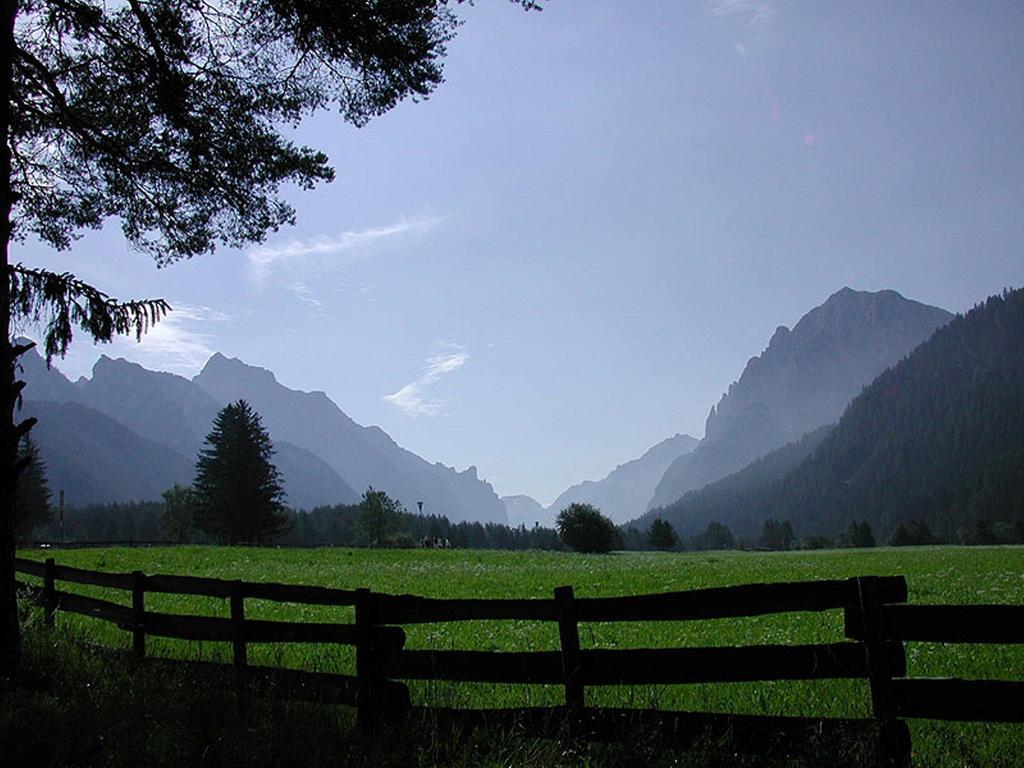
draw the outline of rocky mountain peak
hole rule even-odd
[[[649,504],[650,508],[670,504],[687,493],[743,468],[755,459],[826,424],[835,422],[861,389],[927,339],[954,316],[945,310],[906,299],[894,290],[871,292],[844,287],[810,310],[789,330],[780,325],[762,353],[750,359],[739,377],[708,414],[703,442],[691,455],[676,461],[666,472]]]

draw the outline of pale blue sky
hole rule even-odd
[[[750,0],[620,2],[552,0],[544,12],[528,14],[501,0],[478,0],[449,51],[446,82],[426,103],[407,103],[358,131],[326,113],[302,126],[300,138],[329,152],[339,180],[310,193],[294,193],[298,225],[249,250],[226,250],[161,270],[125,247],[114,225],[56,256],[31,243],[16,249],[15,259],[73,271],[118,297],[165,296],[179,311],[149,338],[98,349],[80,342],[60,367],[74,377],[87,372],[100,351],[191,376],[214,350],[272,369],[288,387],[325,390],[357,422],[379,425],[409,450],[461,468],[474,463],[500,494],[527,493],[546,503],[571,484],[600,476],[676,431],[701,436],[706,412],[781,324],[789,325],[842,286],[896,291],[958,312],[1006,286],[1024,285],[1024,4],[1017,2],[849,2]]]

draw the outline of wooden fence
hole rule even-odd
[[[909,757],[909,732],[902,717],[1024,722],[1024,682],[907,678],[904,641],[992,643],[1024,643],[1024,606],[967,606],[907,605],[907,581],[901,576],[739,586],[627,597],[577,598],[571,586],[556,588],[551,599],[440,599],[329,588],[166,575],[105,573],[17,558],[16,570],[42,579],[42,585],[19,584],[44,606],[48,624],[58,609],[109,621],[132,633],[134,655],[145,657],[147,636],[231,642],[235,667],[251,680],[256,673],[274,678],[276,695],[303,696],[357,706],[361,728],[371,729],[381,718],[403,716],[411,709],[406,679],[559,685],[564,688],[564,707],[506,709],[430,709],[431,715],[464,723],[513,723],[539,735],[568,727],[577,739],[617,739],[640,727],[651,727],[683,739],[714,729],[726,728],[738,749],[756,749],[767,740],[810,731],[823,734],[880,728],[886,750],[903,762]],[[592,686],[734,682],[773,680],[819,680],[832,678],[863,678],[869,682],[873,718],[853,720],[707,714],[585,707],[585,690]],[[652,649],[588,649],[580,646],[579,625],[586,622],[689,621],[832,609],[844,609],[846,642],[824,644]],[[532,620],[558,623],[560,650],[519,652],[406,649],[403,625],[471,620]],[[250,643],[343,643],[356,649],[356,676],[331,675],[249,666],[246,653]],[[355,607],[354,624],[280,622],[245,618],[245,598],[294,603]],[[146,595],[156,593],[211,596],[229,601],[230,619],[162,613],[146,609]],[[91,585],[131,592],[131,606],[56,589],[57,581]]]

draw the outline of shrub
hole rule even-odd
[[[605,553],[614,549],[618,541],[618,532],[613,522],[592,505],[585,503],[573,503],[560,511],[556,523],[559,535],[565,545],[578,552],[593,553]]]

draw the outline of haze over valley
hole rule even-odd
[[[806,313],[793,328],[775,328],[764,351],[753,357],[709,414],[704,439],[676,433],[609,471],[603,478],[574,483],[547,506],[524,494],[500,497],[474,467],[460,471],[404,450],[380,428],[360,426],[322,392],[300,392],[281,385],[274,373],[215,352],[193,379],[104,356],[95,363],[91,376],[72,382],[33,351],[23,359],[23,375],[28,384],[24,411],[41,419],[35,436],[51,482],[73,505],[154,500],[175,483],[187,486],[215,415],[223,405],[243,398],[256,409],[270,433],[289,505],[298,510],[355,503],[368,486],[386,491],[409,509],[444,516],[453,522],[472,521],[528,527],[553,525],[559,512],[573,503],[593,504],[617,524],[646,526],[660,516],[671,520],[682,535],[693,536],[711,522],[725,522],[740,536],[755,538],[765,517],[792,518],[804,531],[834,535],[857,511],[837,513],[835,499],[809,506],[791,501],[766,507],[759,490],[799,469],[808,478],[836,440],[832,427],[869,384],[902,369],[932,345],[930,338],[954,318],[949,312],[905,298],[895,291],[866,292],[843,288]],[[886,532],[907,514],[878,512],[871,521]],[[1012,327],[1021,302],[1017,291],[1004,314]],[[1021,352],[1012,346],[1002,352],[1011,370]],[[949,526],[951,511],[936,514]]]

